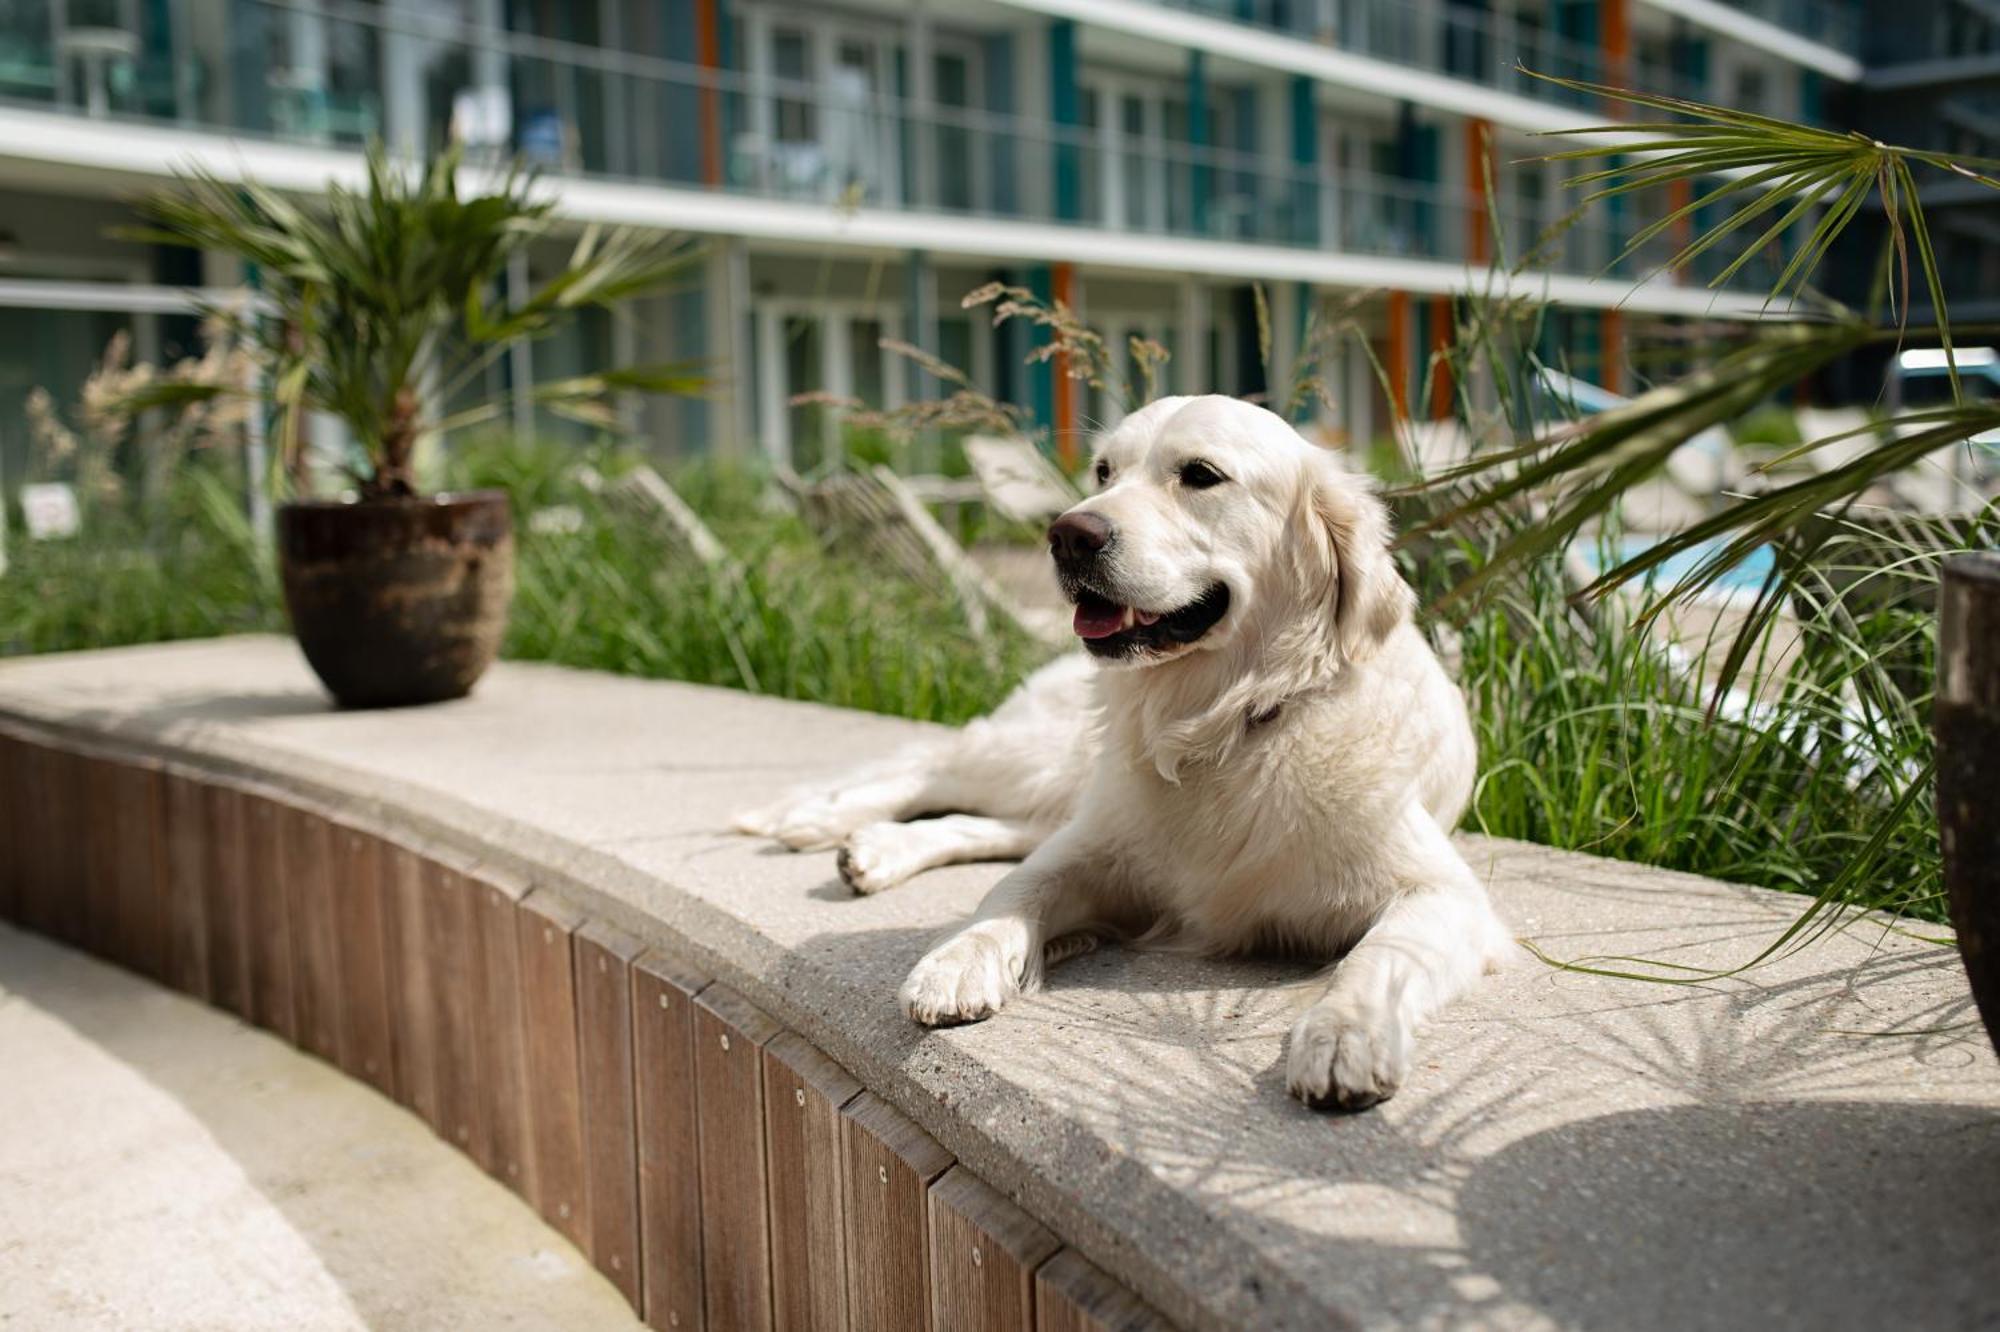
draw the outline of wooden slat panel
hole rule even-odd
[[[159,773],[153,768],[106,758],[75,758],[87,800],[83,893],[68,900],[82,905],[81,916],[72,914],[67,927],[82,947],[140,974],[158,978],[164,973],[164,930],[159,883],[162,869],[158,832]]]
[[[860,1083],[801,1037],[789,1031],[773,1039],[763,1050],[774,1320],[777,1329],[812,1329],[827,1332],[848,1327],[840,1110],[862,1090]]]
[[[393,1079],[397,1100],[435,1128],[439,1121],[437,1082],[437,1011],[427,928],[425,862],[414,850],[401,845],[385,842],[381,855],[385,894],[384,928],[394,1069]]]
[[[930,1184],[954,1163],[950,1155],[926,1133],[874,1094],[863,1092],[842,1111],[850,1321],[854,1329],[893,1328],[921,1329],[930,1327],[927,1195]]]
[[[51,923],[55,936],[123,967],[132,967],[131,934],[120,889],[125,860],[120,848],[126,820],[120,772],[108,759],[56,750],[50,772],[60,780],[65,770],[69,773],[69,791],[81,797],[80,815],[62,807],[53,812],[55,882],[63,886],[53,903],[55,915]],[[83,839],[74,843],[67,833],[80,827]]]
[[[475,888],[474,909],[482,941],[484,1000],[478,1026],[483,1048],[481,1092],[491,1141],[491,1172],[523,1198],[533,1199],[532,1118],[526,1068],[523,985],[519,961],[518,886],[483,872],[473,877]]]
[[[250,965],[251,1021],[293,1042],[296,1038],[293,953],[288,922],[289,904],[281,869],[280,806],[259,794],[244,796],[243,813],[246,866],[246,913]]]
[[[207,951],[212,1002],[248,1020],[252,1015],[250,948],[246,913],[249,890],[249,869],[244,795],[235,788],[212,784],[205,791],[209,854],[205,880],[208,897],[204,915],[209,937]]]
[[[15,919],[25,928],[46,933],[49,910],[49,851],[45,825],[49,750],[37,743],[24,739],[20,740],[13,763],[20,780],[16,808],[22,831],[15,854],[19,885]]]
[[[88,759],[58,747],[47,750],[44,766],[45,789],[39,826],[45,841],[44,880],[49,913],[48,930],[54,937],[89,948],[87,914],[94,891],[90,879],[93,859],[91,847],[111,830],[111,812],[92,782]],[[113,890],[110,879],[102,880],[107,898]]]
[[[28,875],[27,842],[31,829],[29,802],[29,750],[25,741],[0,732],[0,919],[22,922],[22,907]]]
[[[581,1085],[592,1261],[637,1310],[643,1308],[636,1129],[634,1105],[631,964],[644,948],[636,938],[602,922],[592,920],[575,934]]]
[[[930,1276],[933,1327],[971,1332],[1034,1332],[1033,1275],[1060,1246],[1051,1232],[961,1166],[954,1166],[933,1185],[929,1194]]]
[[[328,825],[320,815],[288,806],[280,812],[281,865],[287,900],[288,924],[292,938],[295,1019],[298,1046],[330,1063],[342,1064],[339,922],[334,896],[332,856]]]
[[[25,927],[52,937],[60,937],[61,896],[63,891],[59,861],[66,850],[58,843],[57,806],[64,802],[57,788],[61,776],[68,771],[69,759],[43,744],[28,743],[21,762],[27,785],[25,804],[28,831],[23,848],[25,861],[20,917]],[[85,812],[79,808],[72,815],[78,828],[89,827]],[[81,842],[74,842],[66,851],[80,859],[85,852]]]
[[[763,1139],[763,1091],[760,1050],[780,1030],[774,1022],[732,990],[712,984],[695,1001],[694,1038],[700,1146],[700,1176],[705,1316],[709,1332],[759,1332],[772,1326],[766,1163]]]
[[[46,837],[42,806],[43,790],[47,780],[47,750],[30,739],[11,737],[9,808],[10,827],[5,855],[14,881],[11,918],[27,928],[40,928],[34,919],[40,909],[47,856],[44,844]]]
[[[423,881],[426,939],[436,1016],[437,1132],[483,1167],[490,1167],[492,1157],[481,1092],[481,1050],[475,1010],[484,990],[473,885],[458,869],[427,861]]]
[[[40,744],[23,740],[15,762],[23,783],[20,808],[25,830],[20,845],[20,896],[17,907],[19,921],[25,928],[46,934],[52,933],[54,891],[49,816],[52,751]]]
[[[649,952],[633,964],[633,1025],[645,1320],[654,1329],[702,1332],[703,1312],[699,1150],[693,1041],[693,1002],[708,980],[657,954]]]
[[[136,971],[164,983],[168,980],[170,942],[166,904],[167,864],[165,840],[165,773],[156,764],[120,764],[124,797],[122,803],[120,896],[129,925],[128,946]]]
[[[30,795],[31,827],[29,874],[30,889],[22,914],[29,927],[49,936],[87,947],[85,926],[91,841],[104,838],[109,830],[108,817],[89,784],[85,760],[69,752],[38,744],[33,747],[30,766],[33,779]]]
[[[519,960],[523,982],[526,1044],[534,1151],[532,1174],[535,1203],[543,1218],[588,1253],[588,1212],[584,1164],[573,960],[571,937],[582,920],[574,908],[545,892],[531,892],[519,905]]]
[[[213,998],[209,959],[210,935],[206,919],[213,860],[206,785],[190,776],[169,773],[165,778],[163,835],[166,849],[166,876],[164,892],[167,946],[166,952],[167,982],[175,988],[205,1002]]]
[[[1172,1325],[1106,1274],[1072,1250],[1063,1250],[1043,1264],[1035,1276],[1036,1332],[1170,1332]]]
[[[366,1082],[393,1098],[396,1094],[388,954],[388,891],[384,881],[385,855],[381,842],[370,834],[342,825],[331,825],[328,832],[340,978],[341,1065],[349,1075]]]

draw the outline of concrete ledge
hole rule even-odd
[[[913,733],[912,724],[718,691],[521,665],[499,667],[472,701],[406,713],[332,713],[286,640],[249,638],[0,663],[0,726],[40,742],[162,761],[213,778],[258,785],[357,828],[425,846],[715,976],[818,1047],[1041,1225],[1175,1320],[1194,1326],[1845,1326],[1967,1324],[2000,1317],[1988,1260],[2000,1233],[2000,1081],[1953,954],[1915,935],[1865,923],[1735,980],[1668,988],[1522,966],[1453,1009],[1428,1033],[1412,1083],[1378,1112],[1339,1120],[1310,1114],[1284,1096],[1281,1049],[1304,969],[1105,952],[1060,967],[1046,992],[977,1027],[922,1034],[896,1012],[894,988],[933,934],[965,912],[999,871],[987,866],[938,871],[874,899],[848,898],[827,855],[789,856],[722,831],[729,814],[804,776],[834,772]],[[1745,961],[1799,912],[1801,899],[1504,842],[1465,840],[1511,924],[1555,956],[1647,955],[1702,969]]]

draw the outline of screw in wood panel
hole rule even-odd
[[[663,992],[658,997],[659,1007],[664,1010],[670,1008],[670,1000],[668,995]]]
[[[571,1214],[571,1209],[570,1204],[566,1202],[558,1203],[558,1216],[563,1219],[568,1219]]]
[[[981,1250],[975,1246],[970,1251],[971,1262],[976,1269],[983,1265],[983,1255]]]
[[[795,1097],[797,1105],[803,1108],[806,1104],[806,1095],[803,1087],[795,1089]]]
[[[545,927],[543,934],[545,944],[551,944],[554,942],[553,929]]]
[[[613,1253],[610,1258],[610,1265],[613,1271],[622,1271],[622,1256]]]
[[[720,1046],[722,1050],[727,1051],[730,1049],[730,1037],[725,1033],[720,1035]]]
[[[878,1178],[881,1184],[886,1186],[889,1182],[886,1166],[878,1166]]]
[[[670,1311],[668,1315],[669,1326],[677,1328],[680,1324],[680,1318],[677,1311]]]

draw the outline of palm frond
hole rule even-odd
[[[1587,95],[1663,113],[1660,119],[1583,128],[1604,141],[1553,154],[1551,160],[1593,165],[1571,180],[1592,207],[1676,181],[1697,186],[1697,197],[1638,230],[1619,256],[1622,261],[1683,224],[1720,210],[1726,214],[1676,249],[1661,268],[1682,271],[1710,253],[1724,257],[1710,285],[1733,282],[1755,257],[1797,235],[1768,290],[1770,301],[1790,301],[1796,322],[1752,327],[1710,365],[1648,391],[1624,406],[1534,435],[1515,425],[1515,439],[1412,489],[1444,492],[1431,515],[1406,538],[1417,541],[1498,510],[1529,506],[1537,520],[1521,526],[1445,600],[1470,598],[1610,514],[1623,491],[1660,473],[1674,451],[1710,427],[1725,425],[1844,356],[1902,339],[1914,288],[1928,293],[1952,385],[1953,404],[1876,423],[1881,439],[1850,460],[1761,494],[1727,498],[1718,512],[1606,570],[1583,594],[1592,597],[1654,576],[1671,561],[1696,553],[1701,557],[1646,609],[1647,616],[1705,589],[1760,546],[1776,543],[1822,515],[1841,511],[1881,478],[2000,427],[2000,405],[1963,400],[1940,270],[1919,198],[1918,170],[1943,171],[2000,191],[1999,161],[1962,159],[1679,98],[1550,77],[1549,81]],[[1872,198],[1881,206],[1886,232],[1875,297],[1888,306],[1860,313],[1823,300],[1808,320],[1803,305],[1820,265]],[[1786,595],[1803,567],[1795,541],[1753,610],[1753,624]],[[1787,461],[1854,437],[1849,432],[1806,441],[1779,461]]]
[[[1913,166],[1936,170],[2000,191],[1999,162],[1888,144],[1857,132],[1823,129],[1683,98],[1526,72],[1589,97],[1665,113],[1673,119],[1585,127],[1564,133],[1599,136],[1608,141],[1550,154],[1547,161],[1605,164],[1570,178],[1569,185],[1586,191],[1581,204],[1595,205],[1675,182],[1701,183],[1702,195],[1641,229],[1617,257],[1621,262],[1670,229],[1716,208],[1729,208],[1729,215],[1677,249],[1660,267],[1679,272],[1771,212],[1785,208],[1708,281],[1722,287],[1825,200],[1832,199],[1769,288],[1769,300],[1799,299],[1829,251],[1873,195],[1881,204],[1894,244],[1914,247],[1956,387],[1942,285],[1923,218]],[[1905,255],[1890,295],[1895,310],[1908,311],[1912,280]]]

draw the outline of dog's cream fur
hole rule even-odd
[[[1389,556],[1387,515],[1369,487],[1267,410],[1224,397],[1165,398],[1126,418],[1099,446],[1106,485],[1075,509],[1107,520],[1116,535],[1097,557],[1096,590],[1123,604],[1171,611],[1225,585],[1229,610],[1198,642],[1099,665],[1079,654],[1034,674],[992,715],[861,772],[831,793],[802,793],[741,823],[798,849],[840,847],[840,872],[858,892],[876,892],[936,864],[1026,856],[984,899],[973,921],[934,947],[906,979],[900,1001],[911,1018],[929,1025],[984,1019],[1041,981],[1045,963],[1079,935],[1134,937],[1215,953],[1274,950],[1342,958],[1291,1032],[1288,1084],[1307,1103],[1360,1109],[1393,1093],[1405,1077],[1417,1026],[1513,951],[1480,882],[1449,841],[1475,777],[1475,744],[1462,699],[1410,618],[1413,598]],[[1227,478],[1208,489],[1183,484],[1181,468],[1198,458]]]

